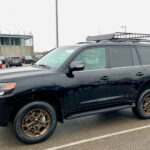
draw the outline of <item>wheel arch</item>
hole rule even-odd
[[[21,97],[15,98],[20,101],[18,103],[17,101],[11,112],[11,114],[9,118],[10,121],[13,121],[14,118],[17,113],[22,107],[31,102],[38,101],[43,101],[48,103],[52,105],[55,109],[57,114],[58,120],[58,121],[63,123],[64,116],[63,114],[63,110],[56,93],[55,91],[44,91],[40,92],[35,92],[25,95]]]
[[[150,81],[145,82],[138,90],[138,92],[137,99],[141,94],[141,93],[147,89],[150,89]]]

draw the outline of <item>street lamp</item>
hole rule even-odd
[[[56,8],[55,7],[56,13],[56,47],[60,46],[59,45],[59,33],[58,29],[59,31],[58,26],[58,0],[55,0],[55,4]]]
[[[127,26],[121,26],[122,29],[123,27],[126,33],[127,30]]]

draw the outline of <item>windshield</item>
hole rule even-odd
[[[26,59],[32,59],[32,57],[30,56],[25,56]]]
[[[4,56],[0,56],[0,59],[4,60],[6,58]]]
[[[51,51],[46,55],[39,60],[36,64],[37,65],[42,65],[47,66],[53,68],[57,68],[61,66],[78,47],[63,47],[61,48],[57,48]]]
[[[12,59],[20,59],[20,57],[9,57]]]

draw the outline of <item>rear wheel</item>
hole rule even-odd
[[[57,122],[57,118],[55,110],[52,106],[45,102],[37,101],[38,102],[33,102],[26,105],[22,108],[20,110],[17,114],[13,122],[13,131],[17,138],[21,141],[27,144],[32,144],[44,141],[45,140],[50,136],[51,136],[54,131],[56,127]]]
[[[149,119],[150,117],[150,89],[146,89],[146,90],[142,92],[136,104],[136,106],[137,107],[133,108],[133,113],[138,117],[144,119]]]

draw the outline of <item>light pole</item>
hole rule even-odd
[[[127,30],[127,26],[121,26],[122,29],[123,27],[126,33]]]
[[[56,8],[55,7],[56,13],[56,47],[60,46],[59,45],[59,33],[58,29],[59,31],[58,22],[58,0],[55,0],[55,4]]]

